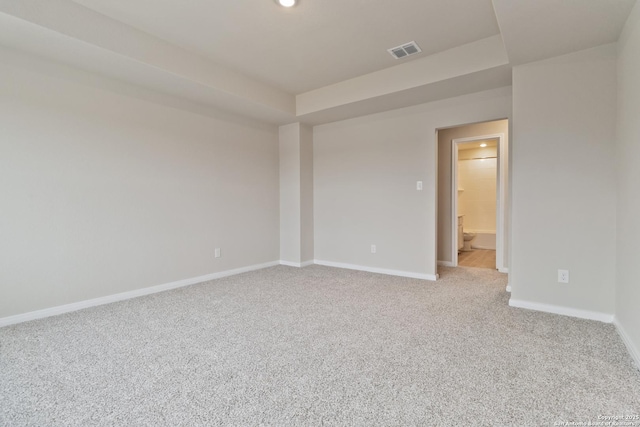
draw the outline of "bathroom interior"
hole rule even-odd
[[[496,269],[496,228],[497,184],[497,139],[458,143],[457,182],[458,186],[457,190],[458,246],[458,266]]]

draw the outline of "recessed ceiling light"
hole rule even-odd
[[[486,143],[482,143],[481,145],[480,143],[480,147],[484,147],[482,148],[487,147],[487,144]]]
[[[296,0],[278,0],[278,4],[279,4],[284,7],[291,7],[295,5],[296,4]]]

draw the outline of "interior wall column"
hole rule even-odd
[[[311,128],[301,123],[294,123],[279,127],[280,189],[280,259],[283,264],[300,267],[313,263],[314,255],[313,192],[313,136]]]

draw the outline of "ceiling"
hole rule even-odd
[[[460,95],[510,85],[513,66],[616,41],[636,0],[302,0],[290,10],[280,7],[272,0],[0,0],[0,47],[6,55],[29,54],[114,79],[207,108],[226,111],[273,124],[283,124],[298,121],[316,124]],[[402,60],[393,59],[386,49],[415,40],[423,52]]]
[[[518,65],[617,41],[618,38],[635,2],[628,0],[604,0],[600,1],[582,0],[533,0],[529,1],[501,0],[493,0],[506,48],[512,65]]]
[[[492,148],[497,147],[497,139],[490,139],[488,140],[483,140],[479,141],[467,142],[460,144],[458,144],[458,150],[461,151],[474,149],[485,148]],[[482,144],[486,144],[483,148]]]
[[[425,56],[497,34],[499,31],[491,0],[350,0],[301,0],[298,6],[289,9],[280,7],[272,0],[235,0],[231,1],[191,0],[186,1],[164,0],[74,0],[83,5],[257,79],[273,85],[292,94],[305,92],[399,64],[385,49],[415,40],[421,48]]]

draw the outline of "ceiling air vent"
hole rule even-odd
[[[413,41],[387,50],[395,59],[399,59],[421,52],[421,50],[414,40]]]

